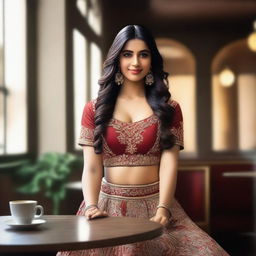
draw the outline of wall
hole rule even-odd
[[[50,151],[65,152],[66,150],[66,96],[65,92],[66,88],[65,75],[65,63],[66,59],[65,52],[65,0],[40,0],[38,3],[38,30],[37,34],[38,50],[37,57],[38,55],[38,115],[39,131],[38,136],[39,146],[38,150],[39,154]]]

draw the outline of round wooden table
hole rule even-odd
[[[9,227],[9,226],[4,222],[12,217],[8,216],[0,216],[0,252],[37,252],[71,250],[75,250],[95,248],[127,244],[152,239],[162,234],[163,229],[160,224],[144,219],[121,217],[110,217],[87,220],[84,216],[64,215],[45,215],[44,218],[47,222],[34,229],[28,230],[16,230]]]

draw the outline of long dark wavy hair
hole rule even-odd
[[[102,153],[102,136],[105,132],[107,125],[112,117],[116,101],[121,87],[115,83],[115,75],[119,67],[119,56],[127,41],[133,39],[141,39],[146,43],[151,53],[151,68],[154,78],[154,83],[150,86],[145,86],[146,98],[154,113],[160,119],[160,146],[161,150],[171,148],[174,144],[174,138],[170,131],[170,125],[173,118],[174,109],[168,103],[171,96],[168,87],[168,82],[167,78],[169,74],[163,70],[163,60],[157,48],[155,40],[149,31],[145,28],[139,25],[127,25],[117,34],[110,48],[103,66],[103,71],[102,76],[99,80],[100,87],[96,103],[94,141],[94,148],[96,153]]]

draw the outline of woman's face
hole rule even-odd
[[[149,49],[144,41],[139,39],[134,39],[127,41],[120,55],[120,67],[121,71],[124,76],[124,79],[133,82],[138,82],[144,79],[144,78],[148,73],[150,71],[151,65],[151,54]]]

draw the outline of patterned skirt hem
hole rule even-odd
[[[228,254],[206,233],[202,230],[190,219],[176,200],[174,199],[171,208],[172,215],[175,221],[170,222],[170,224],[164,228],[164,232],[160,237],[147,241],[124,245],[86,250],[77,251],[59,252],[57,256],[98,256],[102,255],[107,256],[143,256],[168,255],[173,256],[227,256]],[[145,185],[122,185],[112,184],[103,179],[99,199],[99,208],[108,212],[108,216],[122,216],[138,218],[145,218],[149,219],[155,215],[159,201],[159,182]],[[76,215],[84,215],[84,210],[87,203],[83,201]]]

